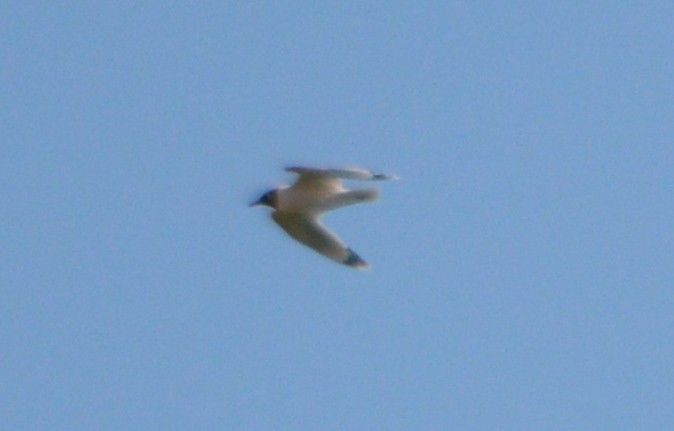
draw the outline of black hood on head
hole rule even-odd
[[[277,200],[277,190],[272,190],[262,195],[257,201],[256,201],[249,206],[263,205],[273,208],[276,208]]]

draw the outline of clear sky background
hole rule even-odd
[[[374,2],[75,2],[11,1],[0,5],[0,430],[673,430],[674,422],[674,3],[665,1],[527,2]],[[381,201],[328,214],[325,222],[374,266],[367,273],[340,266],[289,240],[272,222],[266,209],[246,206],[270,187],[293,180],[281,168],[291,164],[365,167],[402,176],[400,181],[381,184]]]

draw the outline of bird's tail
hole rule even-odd
[[[379,191],[376,189],[362,189],[360,190],[353,190],[342,192],[330,197],[324,204],[328,210],[331,210],[348,206],[375,201],[379,198]]]

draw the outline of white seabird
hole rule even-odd
[[[283,186],[267,192],[250,206],[263,205],[273,208],[272,218],[284,231],[297,241],[331,259],[348,266],[359,269],[367,269],[370,265],[345,244],[319,221],[325,212],[343,207],[377,200],[379,193],[378,189],[369,189],[349,190],[343,187],[340,179],[357,180],[384,180],[395,179],[395,176],[374,173],[360,169],[322,169],[302,167],[288,167],[286,171],[298,174],[299,178],[291,187]]]

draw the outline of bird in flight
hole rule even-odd
[[[331,210],[362,203],[372,202],[378,199],[379,191],[373,188],[368,189],[348,190],[342,184],[341,179],[372,181],[396,179],[395,176],[375,173],[361,169],[323,169],[303,167],[288,167],[285,171],[298,174],[300,178],[291,186],[283,186],[267,192],[250,206],[263,205],[273,209],[272,218],[287,234],[302,244],[335,261],[353,268],[368,269],[370,265],[320,222],[322,215]]]

